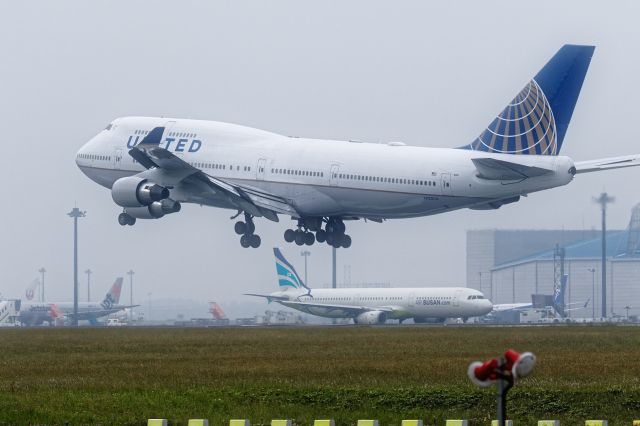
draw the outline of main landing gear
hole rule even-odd
[[[245,248],[251,247],[254,248],[258,248],[261,243],[261,237],[255,234],[255,225],[253,221],[253,217],[245,212],[245,221],[239,221],[235,223],[234,228],[235,232],[239,235],[241,235],[240,242],[241,246]]]
[[[316,240],[319,243],[326,243],[335,248],[350,248],[352,241],[351,237],[345,233],[346,227],[340,218],[329,218],[325,220],[322,218],[306,218],[304,219],[299,219],[296,231],[292,229],[287,229],[284,234],[285,241],[289,243],[295,242],[298,246],[307,245],[312,246]],[[324,229],[321,228],[326,221]]]

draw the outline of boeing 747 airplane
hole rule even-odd
[[[280,291],[266,295],[258,294],[245,294],[265,298],[270,302],[276,302],[309,314],[330,318],[352,318],[356,324],[383,324],[389,319],[397,319],[402,321],[413,317],[414,323],[443,322],[449,318],[467,318],[485,315],[492,311],[494,305],[479,292],[473,289],[459,287],[385,288],[351,288],[329,289],[311,289],[303,281],[294,268],[284,257],[278,248],[274,248],[277,275]]]
[[[219,122],[164,118],[128,117],[116,119],[81,148],[76,157],[77,166],[92,180],[110,190],[114,202],[123,209],[117,220],[122,225],[134,225],[137,219],[156,219],[180,211],[181,203],[192,203],[234,210],[245,219],[234,223],[242,247],[258,247],[262,241],[255,231],[254,217],[277,221],[280,215],[291,216],[297,223],[294,229],[286,229],[284,239],[299,245],[325,242],[334,247],[349,247],[352,241],[346,230],[345,222],[362,219],[379,222],[389,219],[410,218],[438,214],[464,208],[479,210],[496,209],[519,200],[528,194],[568,184],[577,174],[640,165],[640,154],[578,162],[559,154],[594,50],[592,46],[564,45],[474,141],[454,149],[416,147],[397,142],[382,144],[289,137],[257,129]]]

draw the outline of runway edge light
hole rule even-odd
[[[168,422],[167,419],[148,419],[147,426],[168,426]]]
[[[505,420],[505,426],[513,426],[513,421],[511,420]],[[498,426],[499,423],[498,420],[492,420],[491,426]]]
[[[379,426],[379,422],[377,419],[373,419],[369,420],[362,419],[357,421],[357,426]],[[638,425],[639,426],[640,426],[640,424]]]
[[[188,426],[209,426],[209,424],[208,419],[189,419],[188,424]]]

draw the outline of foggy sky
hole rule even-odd
[[[19,297],[42,265],[47,269],[47,300],[71,300],[72,281],[72,220],[65,215],[75,205],[88,212],[80,227],[80,271],[92,268],[93,295],[102,296],[115,277],[135,269],[136,299],[177,297],[196,300],[243,301],[242,292],[269,292],[277,289],[271,247],[279,245],[302,274],[303,264],[299,246],[283,243],[282,232],[294,223],[284,216],[278,225],[259,218],[255,224],[264,244],[257,250],[241,248],[233,230],[232,211],[185,205],[180,213],[155,221],[140,221],[133,227],[119,227],[116,218],[121,209],[112,202],[109,191],[86,178],[74,163],[76,151],[116,116],[141,115],[207,119],[242,124],[288,135],[372,141],[400,141],[417,146],[454,147],[471,142],[564,43],[597,45],[561,154],[582,160],[640,152],[637,130],[640,64],[638,2],[384,1],[341,2],[263,1],[206,2],[78,1],[0,2],[0,134],[3,140],[0,269],[0,292],[5,296]],[[569,186],[536,194],[496,211],[462,211],[418,219],[347,224],[353,247],[338,251],[338,281],[342,281],[344,264],[351,265],[351,282],[389,282],[394,286],[465,285],[465,233],[468,229],[503,228],[598,228],[600,212],[590,198],[605,189],[618,199],[609,212],[609,227],[626,228],[631,207],[640,201],[637,169],[579,175]],[[325,244],[310,247],[309,280],[312,287],[330,282],[330,248]],[[80,277],[83,298],[85,276]]]

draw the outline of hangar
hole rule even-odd
[[[601,311],[601,230],[468,230],[467,235],[467,286],[481,291],[495,303],[510,303],[531,302],[531,294],[553,294],[554,270],[554,255],[557,246],[564,249],[564,273],[568,275],[566,303],[577,303],[589,301],[588,308],[570,312],[568,316],[576,318],[600,318]],[[606,237],[607,249],[607,315],[622,317],[640,315],[640,203],[632,209],[629,225],[626,230],[609,230]]]

